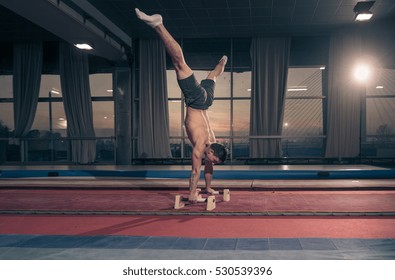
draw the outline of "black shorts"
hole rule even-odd
[[[193,73],[192,75],[184,79],[177,81],[183,93],[185,100],[186,105],[190,107],[195,109],[206,110],[212,105],[214,97],[215,83],[213,80],[207,79],[202,80],[200,84],[197,81]]]

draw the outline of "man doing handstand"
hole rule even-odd
[[[213,70],[208,74],[207,78],[198,83],[192,71],[185,61],[181,47],[164,26],[161,15],[157,14],[149,16],[142,12],[136,8],[135,10],[137,17],[153,28],[164,43],[167,52],[171,58],[177,75],[177,79],[184,96],[187,109],[187,113],[184,122],[188,137],[193,146],[192,155],[192,169],[189,181],[189,196],[188,200],[194,204],[197,200],[197,186],[199,179],[203,155],[205,155],[205,161],[204,173],[206,192],[210,194],[218,194],[218,192],[211,188],[211,183],[214,165],[225,161],[227,156],[227,150],[223,145],[216,143],[216,138],[210,126],[207,110],[212,104],[214,97],[214,93],[216,78],[223,73],[227,61],[227,57],[223,56]]]

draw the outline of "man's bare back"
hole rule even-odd
[[[210,125],[209,119],[206,110],[202,110],[196,109],[189,107],[187,107],[187,112],[185,120],[185,126],[188,137],[191,142],[193,146],[200,145],[208,145],[215,142],[215,137]]]

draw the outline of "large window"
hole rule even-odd
[[[9,129],[13,130],[14,126],[13,115],[13,103],[12,99],[13,97],[12,88],[13,78],[12,80],[12,75],[0,75],[0,125],[1,125],[8,128]]]
[[[227,44],[231,47],[223,47],[231,50],[227,67],[224,74],[216,81],[215,101],[208,111],[212,127],[218,141],[228,146],[230,152],[230,157],[232,161],[242,158],[249,157],[249,143],[251,88],[251,70],[249,54],[249,40],[236,39],[238,40],[222,40],[222,46]],[[318,67],[289,68],[284,116],[283,120],[282,143],[283,157],[322,157],[324,148],[324,139],[323,120],[324,98],[322,88],[322,76],[323,70]],[[175,71],[171,69],[167,71],[169,95],[170,131],[173,157],[190,158],[191,147],[183,125],[185,110],[180,90],[176,81]],[[193,69],[198,81],[205,78],[213,65],[213,57],[221,57],[217,46],[213,47],[214,51],[210,51],[210,41],[206,41],[201,51],[195,43],[192,48],[190,42],[183,40],[188,65],[188,57],[198,69]],[[211,43],[219,43],[218,38]]]
[[[366,90],[366,137],[363,142],[363,146],[362,155],[369,157],[395,157],[395,69],[381,69],[379,68],[374,70],[374,74],[371,80],[367,85]]]
[[[230,158],[232,159],[236,156],[248,156],[248,150],[249,114],[245,113],[249,112],[250,88],[251,79],[250,70],[250,65],[244,61],[240,65],[241,58],[236,56],[248,55],[249,47],[249,39],[239,40],[238,47],[231,49],[235,45],[233,41],[229,39],[209,39],[202,42],[186,39],[181,42],[187,62],[193,70],[197,80],[200,81],[206,78],[209,73],[224,54],[229,58],[225,71],[221,76],[217,78],[214,103],[208,110],[211,126],[214,132],[218,142],[226,145],[230,151]],[[167,79],[169,99],[170,131],[170,138],[172,154],[174,158],[189,158],[191,155],[192,147],[187,137],[184,125],[184,119],[186,111],[181,92],[178,86],[174,69],[167,70]]]
[[[10,156],[7,156],[10,154],[9,150],[8,139],[11,135],[11,133],[14,129],[13,114],[12,91],[12,75],[0,75],[0,163],[6,162]]]
[[[13,105],[12,82],[12,76],[0,75],[0,84],[2,89],[0,95],[0,138],[3,138],[0,143],[0,162],[5,161],[49,162],[58,161],[70,161],[70,142],[67,133],[67,120],[64,108],[59,75],[41,75],[41,81],[37,109],[31,129],[24,139],[18,144],[14,141],[4,140],[13,136],[14,124]],[[97,157],[97,161],[110,162],[114,161],[114,148],[115,144],[114,135],[114,104],[112,90],[112,73],[108,74],[96,74],[90,75],[90,85],[92,98],[93,118],[96,137]]]
[[[323,145],[324,141],[323,128],[323,105],[322,82],[322,71],[319,67],[314,68],[288,68],[288,76],[286,97],[283,124],[282,133],[282,145],[283,157],[321,157],[323,154]]]

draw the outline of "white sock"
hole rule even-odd
[[[162,24],[162,16],[158,14],[155,14],[150,16],[139,10],[140,9],[135,8],[135,11],[138,18],[143,21],[148,25],[153,28],[154,28],[159,25]]]

